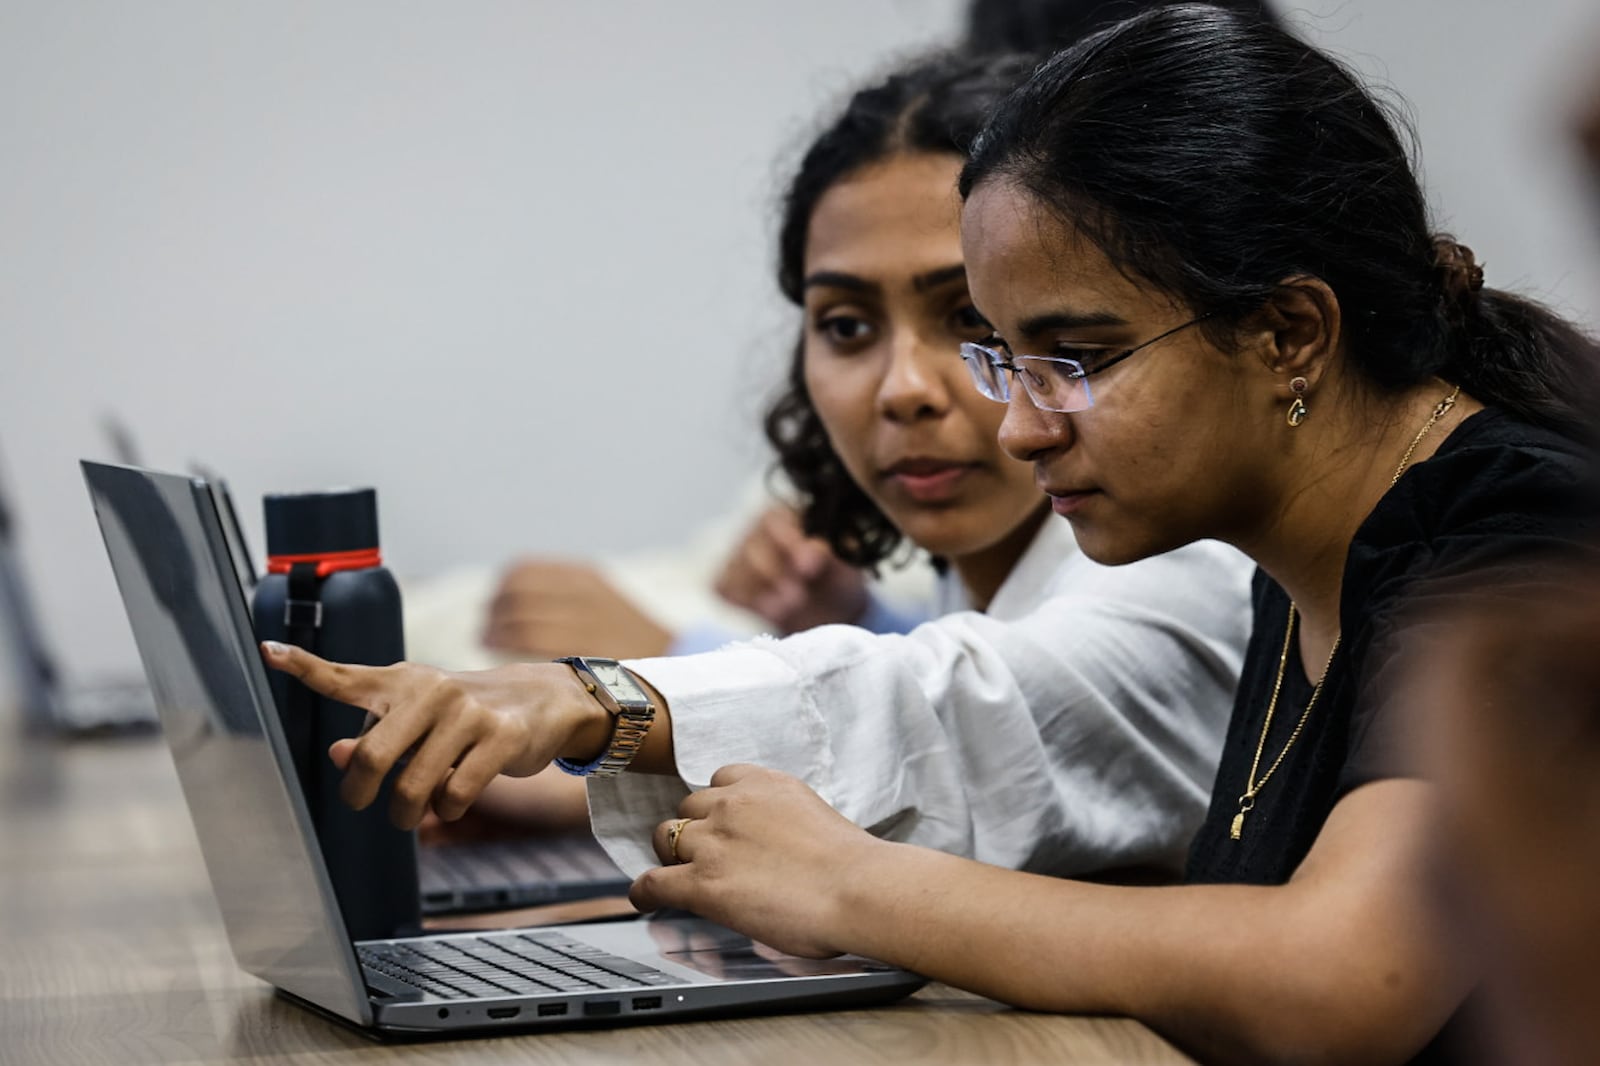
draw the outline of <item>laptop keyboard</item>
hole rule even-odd
[[[682,980],[637,961],[619,957],[551,931],[495,934],[446,940],[421,940],[356,945],[362,967],[438,997],[451,999],[488,998],[556,992],[571,993],[677,984]]]

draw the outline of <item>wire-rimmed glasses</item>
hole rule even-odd
[[[1088,378],[1124,360],[1139,351],[1211,317],[1213,313],[1207,313],[1164,332],[1156,337],[1128,349],[1101,353],[1087,366],[1081,360],[1060,356],[1006,355],[993,348],[973,342],[961,343],[960,353],[980,394],[996,402],[1008,403],[1011,395],[1008,371],[1018,379],[1032,402],[1038,409],[1062,413],[1070,413],[1089,409],[1095,403]]]

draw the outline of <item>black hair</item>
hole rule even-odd
[[[807,234],[817,201],[834,185],[873,164],[903,153],[933,153],[964,157],[991,107],[1021,82],[1035,62],[1018,56],[973,58],[941,52],[903,68],[879,84],[855,93],[838,118],[810,145],[784,198],[778,244],[778,284],[785,297],[802,307]],[[823,537],[840,559],[869,569],[890,556],[903,540],[900,531],[853,480],[832,447],[805,385],[802,345],[795,346],[783,393],[770,405],[764,420],[765,434],[778,453],[778,463],[801,494],[801,525],[809,535]]]
[[[1218,342],[1290,277],[1309,274],[1326,282],[1340,300],[1347,360],[1379,388],[1400,390],[1436,375],[1535,424],[1586,439],[1592,436],[1596,346],[1575,327],[1540,305],[1482,285],[1482,274],[1469,249],[1429,229],[1426,204],[1406,147],[1415,137],[1339,63],[1276,27],[1207,4],[1163,7],[1108,28],[1049,60],[997,109],[974,148],[960,181],[963,197],[990,178],[1009,181],[1061,217],[1102,250],[1125,275],[1143,278],[1213,318],[1205,327]]]
[[[971,0],[967,8],[965,41],[969,49],[980,52],[1050,52],[1076,43],[1095,31],[1154,7],[1171,6],[1174,0]],[[1277,17],[1266,0],[1214,0],[1215,4],[1276,24]]]

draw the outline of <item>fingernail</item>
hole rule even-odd
[[[263,647],[268,654],[278,658],[287,655],[288,651],[288,647],[280,642],[270,641],[263,641]]]

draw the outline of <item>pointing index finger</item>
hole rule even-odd
[[[367,681],[376,668],[329,662],[297,646],[264,640],[260,647],[269,666],[291,675],[316,692],[335,700],[374,712],[381,708],[369,705],[371,690]]]

